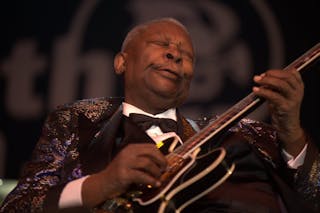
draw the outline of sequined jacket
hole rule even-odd
[[[109,155],[104,152],[113,152],[109,142],[88,152],[87,150],[95,143],[95,139],[100,137],[104,124],[114,116],[118,110],[122,100],[118,98],[100,98],[94,99],[83,100],[67,105],[59,107],[48,116],[43,128],[41,136],[34,150],[31,161],[26,164],[17,186],[6,198],[2,204],[0,212],[55,212],[61,191],[68,182],[103,169],[111,159],[112,155]],[[247,119],[243,119],[228,131],[233,133],[239,135],[249,143],[255,147],[262,159],[270,165],[270,169],[275,171],[280,168],[281,162],[276,135],[275,131],[269,126],[265,124]],[[292,171],[292,188],[302,196],[304,200],[308,202],[316,209],[320,210],[319,206],[320,198],[320,154],[311,140],[307,149],[307,154],[305,162],[303,166],[297,170]],[[194,129],[186,119],[181,116],[181,123],[184,128],[182,139],[185,140],[190,137],[195,133]],[[208,119],[204,118],[196,122],[200,128],[204,126],[208,123]],[[99,161],[99,157],[104,159]],[[289,195],[290,192],[284,192]]]

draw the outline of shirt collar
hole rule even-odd
[[[128,117],[132,113],[144,114],[145,115],[156,118],[167,118],[171,119],[175,121],[177,121],[176,110],[175,108],[172,108],[165,111],[161,113],[157,114],[154,115],[146,112],[142,110],[137,107],[132,105],[125,102],[122,103],[123,110],[123,114]]]

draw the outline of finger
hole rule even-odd
[[[139,167],[137,169],[134,165],[138,163],[132,160],[129,162],[123,161],[117,162],[118,160],[116,159],[102,172],[106,180],[116,183],[117,187],[119,187],[119,189],[124,189],[124,190],[133,183],[144,184],[150,184],[153,186],[158,186],[159,184],[159,180],[148,172],[147,172]]]
[[[283,96],[286,97],[290,97],[290,93],[291,95],[294,91],[294,90],[287,81],[284,80],[280,78],[278,78],[271,76],[255,76],[254,79],[254,81],[258,84],[265,90],[272,90],[279,93]]]
[[[133,169],[140,170],[147,173],[156,178],[160,177],[162,173],[162,169],[152,160],[148,157],[144,156],[143,157],[139,157],[139,159],[134,164],[132,167]]]
[[[304,83],[300,72],[295,69],[288,70],[288,72],[294,77],[295,81],[295,85],[297,85],[301,87],[304,87]]]
[[[141,157],[145,157],[150,158],[163,172],[166,168],[168,163],[167,164],[167,160],[165,157],[157,147],[153,144],[146,144],[142,146],[139,153],[140,153],[139,156]]]
[[[131,182],[137,184],[150,185],[154,187],[159,187],[161,184],[160,180],[157,179],[149,175],[149,174],[139,170],[131,170],[128,175],[130,176]]]
[[[300,74],[295,69],[291,69],[287,71],[281,70],[269,70],[266,72],[265,72],[263,77],[269,78],[267,77],[277,78],[287,82],[293,89],[299,89],[303,83]]]
[[[138,161],[139,163],[139,158],[143,157],[148,158],[152,161],[159,167],[161,171],[165,171],[165,170],[167,166],[167,160],[163,154],[158,149],[154,144],[150,144],[145,143],[141,144],[130,144],[121,151],[118,156],[124,163],[125,164],[133,165],[132,168]]]
[[[256,95],[264,98],[270,102],[274,105],[278,106],[282,106],[288,104],[287,102],[289,102],[283,96],[276,92],[272,90],[268,89],[264,87],[253,87],[253,91]]]

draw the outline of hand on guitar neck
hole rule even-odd
[[[320,42],[290,64],[284,70],[270,70],[260,75],[254,77],[254,82],[260,86],[253,88],[253,93],[258,96],[265,98],[268,102],[269,109],[270,109],[272,125],[274,126],[277,131],[280,141],[282,141],[282,147],[289,153],[294,156],[297,156],[301,151],[307,142],[306,134],[303,129],[300,122],[300,110],[302,101],[304,94],[304,84],[300,72],[306,67],[320,58]]]
[[[269,70],[259,76],[254,76],[254,82],[260,86],[253,87],[253,92],[258,96],[262,97],[267,100],[268,105],[271,116],[271,121],[277,132],[283,148],[289,153],[294,156],[297,156],[301,151],[306,143],[305,134],[300,124],[300,108],[304,93],[304,85],[300,73],[294,69],[287,70],[289,71],[277,70]]]

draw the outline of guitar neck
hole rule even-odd
[[[173,154],[181,156],[187,156],[210,139],[219,133],[228,128],[241,119],[250,112],[251,112],[263,103],[264,101],[262,98],[258,97],[253,93],[251,93],[230,108],[216,119],[216,120],[210,123],[204,128],[197,133],[183,144],[174,150]],[[313,62],[320,58],[320,43],[318,43],[286,67],[285,66],[284,70],[296,69],[297,71],[301,71]]]

